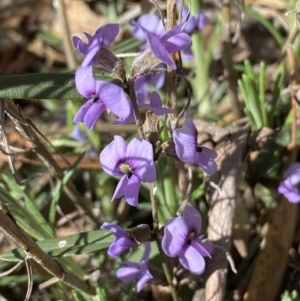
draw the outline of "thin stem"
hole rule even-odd
[[[205,62],[207,58],[204,43],[203,33],[200,31],[197,33],[193,34],[192,39],[192,51],[194,56],[195,70],[194,68],[195,73],[195,77],[192,82],[193,92],[197,102],[200,102],[198,109],[199,114],[203,116],[205,114],[210,110],[210,101],[209,80],[209,76],[208,72],[209,64]],[[203,5],[202,0],[191,0],[191,14],[194,15],[198,14],[201,9]]]
[[[176,71],[171,69],[169,66],[167,69],[167,87],[168,103],[170,108],[174,110],[174,112],[171,116],[171,119],[175,119],[177,115],[176,106],[177,95],[176,86]],[[167,26],[166,31],[170,31],[176,24],[176,0],[168,0],[167,3]],[[174,61],[176,57],[176,53],[174,53],[171,55]]]
[[[152,207],[153,226],[153,230],[158,249],[160,253],[160,257],[162,262],[162,266],[169,286],[170,288],[173,301],[179,301],[179,299],[175,288],[172,282],[172,275],[170,270],[166,261],[166,257],[162,249],[161,245],[161,241],[158,234],[159,232],[158,212],[157,209],[157,202],[155,194],[155,185],[154,183],[150,183],[150,195]]]
[[[135,120],[138,133],[140,138],[145,139],[144,131],[143,131],[141,118],[140,115],[138,106],[136,96],[134,85],[134,81],[132,78],[128,78],[128,82],[127,80],[128,86],[129,94],[133,110]]]
[[[70,36],[70,31],[68,22],[66,14],[64,0],[56,0],[56,3],[58,15],[61,27],[63,32],[62,37],[62,42],[65,55],[68,68],[73,69],[77,66],[76,62]]]
[[[228,92],[230,99],[232,103],[232,110],[234,115],[236,119],[241,118],[242,114],[238,98],[237,79],[237,75],[233,67],[233,63],[231,47],[231,28],[230,24],[231,20],[231,5],[230,0],[223,0],[222,9],[222,32],[223,54],[223,59],[224,71],[227,78],[228,84]]]

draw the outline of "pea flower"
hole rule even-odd
[[[136,241],[128,235],[128,233],[119,226],[111,223],[105,222],[100,228],[104,230],[108,230],[113,232],[115,237],[114,241],[110,246],[108,250],[108,255],[112,256],[113,257],[117,257],[127,249],[131,248],[137,245]]]
[[[100,155],[100,162],[104,171],[113,176],[122,176],[122,177],[117,186],[113,196],[111,200],[125,196],[126,202],[132,206],[138,206],[138,201],[139,189],[142,181],[153,182],[156,177],[156,171],[154,161],[153,148],[151,144],[147,141],[139,138],[135,138],[127,145],[124,139],[120,136],[115,135],[113,141],[104,148]]]
[[[202,237],[198,237],[201,229],[201,214],[192,206],[187,204],[182,217],[173,218],[166,223],[164,230],[164,235],[162,241],[162,248],[167,256],[172,257],[178,256],[181,265],[195,274],[200,274],[204,272],[205,268],[205,262],[203,257],[211,257],[211,253],[213,252],[213,244],[210,242],[202,243]]]
[[[129,23],[137,29],[133,31],[136,38],[144,37],[153,55],[162,62],[169,66],[173,69],[176,69],[176,65],[172,58],[169,53],[171,53],[182,50],[190,46],[191,41],[189,35],[181,31],[183,26],[179,25],[174,26],[171,30],[167,32],[163,29],[156,32],[155,31],[154,23],[142,22],[139,18],[139,21],[130,20]],[[144,26],[148,23],[147,27]],[[149,15],[153,18],[154,16]]]
[[[210,175],[214,173],[217,169],[217,166],[214,160],[217,156],[217,154],[215,151],[205,147],[197,145],[197,138],[198,132],[191,118],[187,116],[184,124],[181,128],[173,130],[173,138],[175,143],[175,147],[176,153],[179,159],[183,162],[189,164],[195,164],[199,165]]]
[[[289,202],[294,203],[299,203],[300,201],[300,192],[297,186],[300,182],[300,163],[293,163],[288,169],[285,173],[283,182],[279,185],[278,190],[278,192],[282,194],[286,197]]]
[[[87,33],[84,33],[88,40],[88,43],[83,42],[79,37],[75,36],[73,38],[73,44],[77,51],[84,55],[84,59],[82,63],[82,67],[87,67],[85,66],[93,65],[97,63],[95,57],[98,51],[103,47],[108,48],[111,44],[117,35],[119,31],[119,24],[108,24],[101,27],[97,30],[93,36],[92,36]]]
[[[126,266],[124,266],[117,270],[116,274],[119,279],[124,282],[129,282],[135,280],[137,280],[137,292],[141,291],[145,283],[152,279],[153,279],[153,277],[149,271],[147,265],[150,253],[150,243],[146,241],[145,246],[145,251],[142,258],[140,263],[129,262],[127,261],[122,263]]]
[[[206,26],[209,21],[208,17],[201,11],[196,14],[196,15],[188,17],[188,10],[186,6],[184,4],[182,7],[182,19],[186,22],[182,31],[190,35],[195,31],[200,31]]]
[[[173,110],[168,108],[162,107],[162,101],[159,94],[155,91],[150,94],[149,101],[146,100],[148,99],[144,99],[144,95],[142,93],[138,93],[137,96],[137,101],[139,106],[147,109],[152,111],[153,112],[157,115],[161,115],[173,113]]]
[[[78,92],[88,100],[78,111],[74,118],[73,122],[83,122],[90,131],[98,119],[105,109],[107,109],[119,117],[119,120],[123,120],[129,116],[131,112],[131,107],[122,88],[116,85],[106,81],[98,80],[94,79],[93,75],[92,66],[87,66],[77,70],[75,76],[75,82]]]

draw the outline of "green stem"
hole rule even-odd
[[[200,104],[198,108],[199,114],[204,115],[209,111],[210,107],[209,77],[208,70],[208,65],[210,64],[205,64],[206,60],[206,53],[204,45],[204,40],[202,32],[198,32],[192,36],[192,51],[194,56],[195,64],[195,77],[192,83],[193,91],[194,95],[196,99]],[[191,0],[191,15],[195,15],[201,10],[203,5],[202,0]]]

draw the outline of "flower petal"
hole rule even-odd
[[[153,55],[164,63],[169,66],[174,70],[176,69],[176,65],[175,63],[168,52],[165,48],[165,47],[157,36],[143,27],[139,25],[136,21],[130,19],[129,23],[133,26],[135,26],[139,28],[143,31],[149,46]]]
[[[189,233],[190,233],[194,232],[196,235],[200,233],[201,228],[202,220],[200,213],[191,205],[186,205],[184,209],[183,216],[183,218],[188,229]]]
[[[127,186],[125,192],[125,198],[127,203],[132,206],[137,206],[138,204],[139,191],[141,183],[141,179],[137,176],[134,174],[132,174],[127,184]]]
[[[131,107],[129,102],[125,95],[125,94],[122,88],[114,84],[107,82],[101,81],[97,81],[96,92],[100,99],[103,104],[113,113],[121,119],[122,119],[128,118],[131,113]]]
[[[156,170],[155,165],[153,159],[153,149],[152,145],[148,141],[138,138],[134,138],[128,145],[126,155],[128,165],[131,167],[133,174],[137,175],[141,180],[148,182],[154,182],[156,177]]]
[[[116,275],[120,280],[126,283],[127,282],[129,282],[138,279],[140,272],[139,267],[121,267],[121,268],[117,270]]]
[[[139,278],[137,284],[137,292],[140,292],[145,284],[147,282],[152,279],[153,279],[153,277],[149,271],[147,265],[147,261],[142,261],[140,264],[140,273]]]
[[[173,130],[173,137],[175,144],[176,153],[180,160],[185,163],[190,164],[194,164],[194,158],[196,153],[197,145],[197,130],[195,126],[190,118],[187,118],[183,126],[181,128]]]
[[[189,47],[191,43],[191,40],[188,34],[182,32],[168,38],[163,44],[168,53],[172,53],[178,51],[183,50]]]
[[[113,257],[117,257],[121,254],[126,250],[131,248],[136,245],[136,242],[126,234],[123,235],[125,236],[116,237],[115,241],[111,244],[108,250],[108,255],[112,256]]]
[[[180,262],[183,267],[191,271],[192,273],[197,274],[201,274],[204,272],[205,268],[205,262],[203,256],[199,253],[197,249],[195,249],[192,244],[189,247],[187,244],[180,254],[178,256]]]
[[[105,109],[105,107],[101,101],[97,100],[98,101],[94,101],[93,103],[87,111],[84,117],[84,119],[83,121],[86,126],[89,130],[93,129],[94,126],[98,119]]]
[[[120,180],[115,190],[114,194],[112,198],[112,202],[115,199],[119,198],[125,195],[126,189],[127,189],[128,179],[127,175],[125,174]]]
[[[93,76],[92,65],[87,67],[80,68],[76,71],[75,76],[75,81],[76,87],[79,93],[83,96],[88,99],[94,97],[96,93],[96,81]]]
[[[96,31],[95,35],[101,35],[101,46],[104,46],[108,48],[116,37],[118,35],[120,27],[119,24],[115,23],[109,23],[111,24],[107,24],[101,27]]]
[[[192,241],[192,246],[204,257],[210,257],[211,259],[211,254],[213,253],[214,247],[213,243],[209,241],[204,243],[202,243],[202,239],[200,238],[198,238]]]
[[[178,217],[176,218],[170,219],[165,226],[164,231],[164,235],[162,241],[162,247],[166,255],[170,257],[176,257],[181,251],[185,245],[187,241],[189,233],[189,230],[187,226],[183,217]]]
[[[216,162],[212,159],[206,156],[201,152],[201,153],[197,151],[195,154],[194,160],[194,164],[200,165],[204,170],[207,174],[211,175],[215,173],[217,170],[217,166]]]
[[[105,172],[111,175],[116,176],[122,176],[124,173],[120,171],[119,166],[121,162],[125,157],[127,146],[127,145],[124,139],[120,136],[115,135],[117,136],[114,136],[114,140],[104,148],[100,154],[100,162]]]
[[[165,34],[165,31],[163,25],[161,21],[156,15],[152,14],[145,14],[140,17],[137,21],[138,24],[142,27],[156,35],[156,36],[160,38],[161,37]],[[145,35],[143,31],[140,27],[133,25],[134,26],[131,31],[133,36],[137,39],[142,41],[146,39]]]

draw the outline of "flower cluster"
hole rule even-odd
[[[146,15],[136,20],[130,20],[133,36],[148,43],[143,45],[141,54],[133,64],[130,75],[127,77],[123,62],[108,49],[118,34],[119,30],[119,24],[108,24],[98,29],[93,36],[86,33],[87,43],[75,36],[72,40],[77,51],[83,55],[83,61],[81,67],[76,71],[75,82],[78,92],[87,100],[80,108],[74,118],[74,123],[83,122],[90,131],[105,110],[117,116],[112,124],[121,124],[131,122],[136,122],[142,124],[142,133],[139,138],[134,138],[127,143],[122,136],[115,135],[113,140],[105,146],[100,154],[100,163],[104,171],[112,177],[121,177],[112,196],[112,201],[124,197],[127,203],[132,206],[139,206],[139,191],[143,182],[153,183],[156,179],[156,171],[155,162],[162,154],[177,153],[172,158],[189,165],[199,165],[207,174],[213,174],[217,168],[215,161],[216,152],[205,147],[197,145],[198,132],[191,118],[187,115],[183,126],[174,130],[171,134],[169,140],[164,142],[170,145],[169,152],[164,152],[161,144],[156,144],[160,139],[160,132],[159,121],[162,115],[173,114],[173,110],[164,106],[159,93],[155,91],[148,92],[148,83],[159,89],[164,85],[165,73],[160,71],[165,69],[166,65],[174,69],[178,68],[172,58],[171,53],[183,50],[189,52],[191,41],[190,36],[193,31],[202,29],[207,20],[202,13],[187,20],[187,11],[183,8],[183,22],[173,27],[170,31],[166,31],[161,20],[153,15]],[[201,215],[192,205],[186,205],[182,216],[174,218],[168,221],[164,228],[164,234],[161,244],[166,255],[170,257],[178,257],[181,266],[196,274],[202,274],[205,268],[204,257],[210,257],[213,250],[212,243],[203,241],[199,235],[201,227]],[[122,267],[117,271],[117,277],[125,282],[137,279],[137,291],[141,290],[144,284],[154,277],[148,270],[148,263],[150,252],[150,242],[154,236],[149,228],[146,232],[144,227],[136,227],[135,231],[124,230],[119,226],[105,222],[100,229],[111,231],[115,235],[115,239],[108,249],[108,254],[113,257],[118,257],[126,250],[136,247],[143,242],[145,246],[145,251],[140,263],[124,262]],[[107,81],[97,78],[96,70],[117,76],[113,80]],[[74,135],[80,139],[85,139],[80,132],[76,131]],[[137,236],[138,231],[143,234]],[[136,113],[137,107],[140,114]]]

